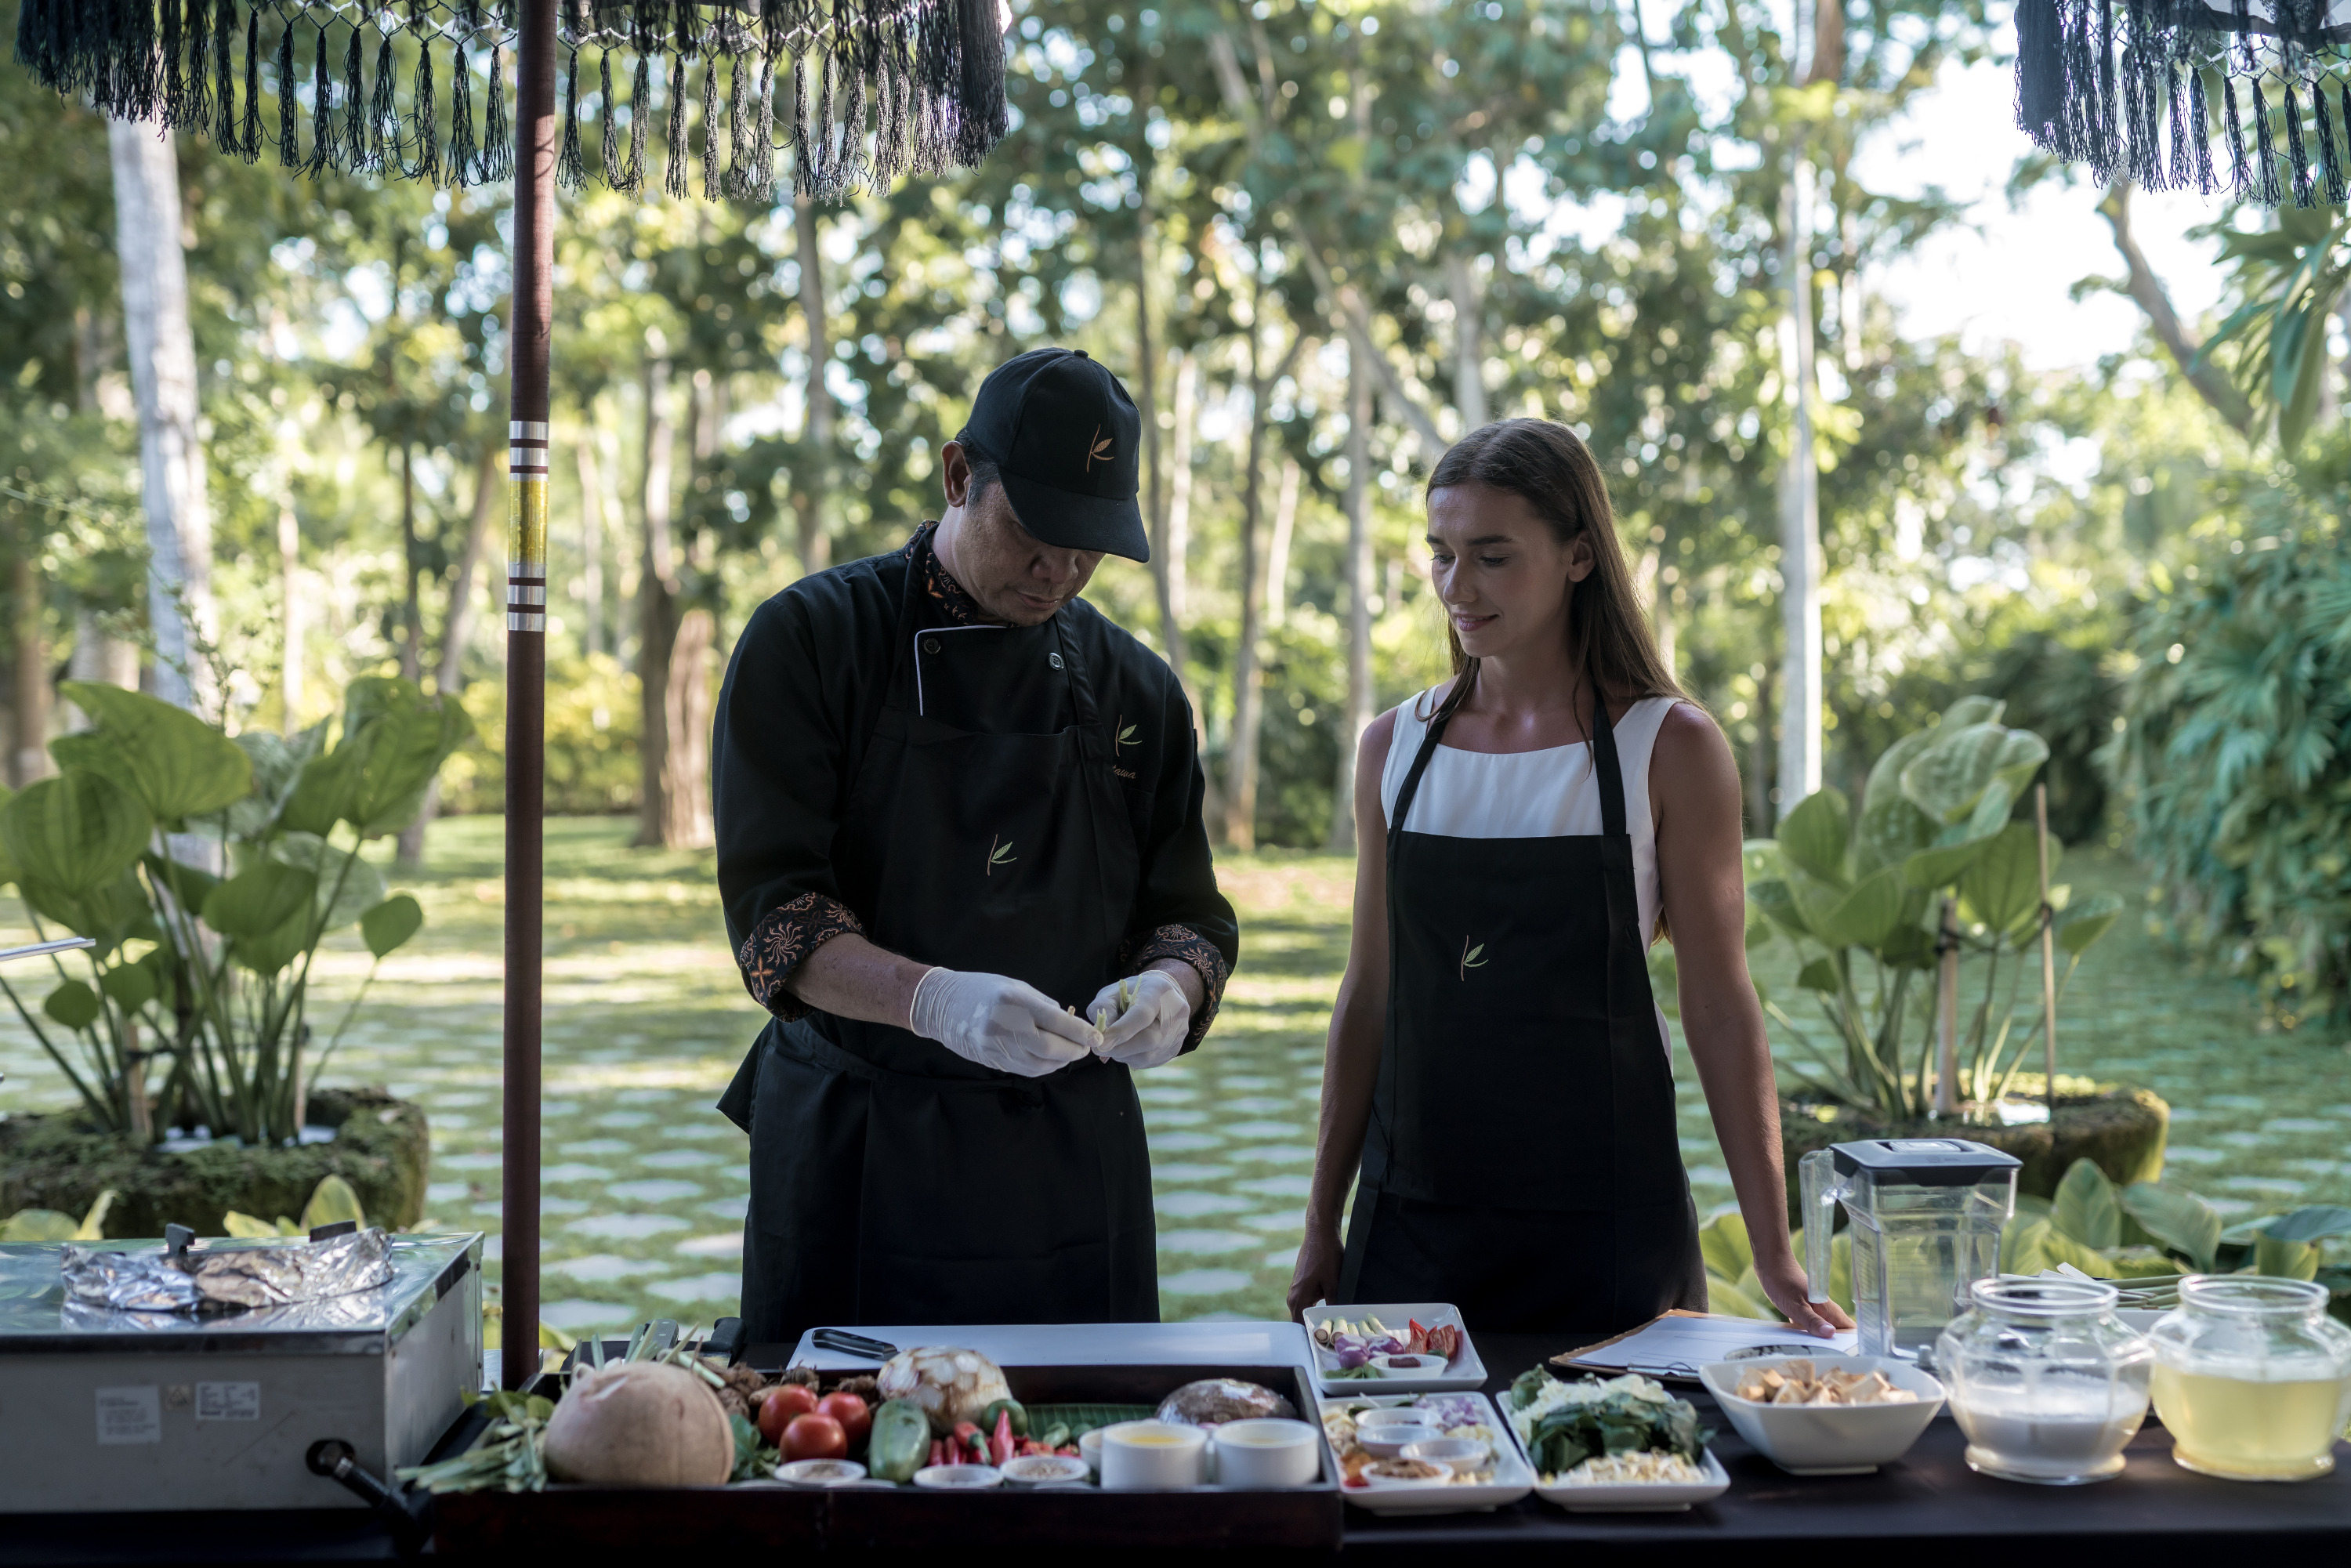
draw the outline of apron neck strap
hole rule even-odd
[[[1623,838],[1627,832],[1625,800],[1620,760],[1606,702],[1595,686],[1592,720],[1588,729],[1595,778],[1601,799],[1604,835]]]

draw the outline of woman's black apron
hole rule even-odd
[[[748,1343],[789,1342],[820,1325],[1156,1321],[1155,1235],[1144,1129],[1128,1068],[1092,1057],[1039,1080],[984,1069],[904,1030],[814,1013],[793,1023],[771,1022],[755,1053],[756,1086],[739,1080],[721,1106],[752,1133],[742,1310]],[[888,690],[836,841],[839,885],[864,895],[865,935],[880,946],[930,964],[1016,977],[1081,1009],[1111,978],[1141,869],[1083,659],[1058,617],[1039,627],[918,630],[919,562],[900,605]],[[942,712],[941,690],[983,693],[1065,678],[1076,721],[1051,733],[984,733],[968,712]]]
[[[1349,1303],[1444,1301],[1458,1305],[1468,1325],[1499,1332],[1619,1333],[1673,1307],[1704,1310],[1705,1286],[1695,1215],[1678,1148],[1673,1080],[1647,976],[1618,754],[1605,703],[1595,703],[1590,744],[1604,819],[1600,836],[1470,839],[1405,831],[1416,791],[1452,716],[1434,716],[1396,798],[1386,841],[1391,977],[1385,1035],[1338,1295]]]

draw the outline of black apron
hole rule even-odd
[[[816,1325],[1157,1321],[1155,1239],[1144,1128],[1128,1068],[1091,1057],[1044,1078],[1024,1078],[973,1064],[905,1030],[820,1014],[770,1026],[721,1107],[752,1133],[742,1312],[749,1343],[789,1343]],[[878,946],[929,964],[1012,976],[1081,1010],[1110,980],[1139,883],[1140,861],[1082,658],[1059,616],[1037,628],[918,628],[919,562],[901,601],[888,692],[843,816],[835,868],[843,889],[870,889],[864,934]],[[1057,714],[1064,686],[1076,721],[1044,734],[957,727],[1002,715]],[[945,695],[995,691],[1006,699],[987,715],[946,711]]]
[[[1340,1285],[1343,1303],[1450,1301],[1474,1331],[1620,1333],[1673,1307],[1705,1309],[1705,1283],[1693,1206],[1679,1154],[1672,1074],[1648,980],[1618,754],[1605,703],[1595,703],[1590,744],[1604,819],[1601,835],[1475,840],[1405,831],[1417,787],[1452,716],[1434,717],[1399,790],[1386,840],[1391,979],[1385,1035]]]

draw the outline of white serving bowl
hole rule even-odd
[[[1493,1449],[1487,1443],[1476,1439],[1437,1437],[1406,1444],[1401,1451],[1400,1458],[1447,1465],[1458,1473],[1471,1474],[1491,1468],[1494,1458]]]
[[[913,1479],[914,1485],[926,1489],[951,1490],[979,1490],[999,1486],[1003,1479],[1002,1473],[992,1466],[969,1464],[952,1466],[932,1466],[917,1470]]]
[[[1226,1423],[1212,1431],[1213,1457],[1217,1485],[1257,1490],[1291,1488],[1311,1483],[1320,1473],[1321,1432],[1308,1422],[1281,1418],[1256,1418]]]
[[[1149,1420],[1123,1423],[1103,1429],[1099,1472],[1101,1485],[1107,1490],[1183,1490],[1201,1486],[1207,1479],[1207,1431],[1197,1426]]]
[[[1444,1436],[1429,1413],[1411,1406],[1367,1409],[1356,1415],[1357,1443],[1376,1458],[1397,1458],[1405,1445]]]
[[[778,1479],[789,1484],[807,1487],[830,1487],[853,1484],[868,1479],[867,1467],[856,1461],[833,1458],[810,1458],[782,1464],[775,1472]]]
[[[1440,1473],[1427,1478],[1409,1479],[1382,1476],[1368,1468],[1361,1473],[1365,1486],[1374,1490],[1414,1490],[1446,1486],[1451,1482],[1455,1467],[1439,1461],[1421,1461],[1428,1464]]]
[[[1071,1456],[1034,1454],[1009,1458],[999,1468],[1006,1480],[1014,1486],[1031,1487],[1085,1482],[1092,1471],[1083,1459]]]
[[[1097,1427],[1081,1435],[1077,1442],[1081,1457],[1088,1466],[1090,1471],[1098,1474],[1100,1468],[1103,1428]]]
[[[1832,1406],[1764,1404],[1739,1397],[1734,1392],[1743,1375],[1785,1364],[1782,1360],[1754,1359],[1707,1364],[1699,1368],[1700,1377],[1742,1438],[1786,1471],[1802,1475],[1866,1473],[1902,1457],[1945,1405],[1946,1390],[1937,1379],[1908,1362],[1891,1357],[1821,1355],[1811,1358],[1816,1365],[1864,1373],[1881,1370],[1893,1385],[1918,1396],[1911,1402]]]

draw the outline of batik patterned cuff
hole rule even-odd
[[[809,892],[771,911],[759,921],[738,952],[737,960],[747,988],[756,1001],[787,1023],[805,1016],[811,1009],[785,988],[787,980],[820,946],[835,936],[849,933],[863,934],[862,924],[847,907],[820,894]]]
[[[1163,959],[1179,959],[1193,967],[1204,984],[1203,1004],[1194,1011],[1184,1049],[1187,1051],[1196,1047],[1212,1022],[1219,1006],[1230,968],[1222,953],[1207,938],[1190,926],[1173,924],[1160,926],[1144,938],[1119,966],[1123,972],[1134,973]]]

